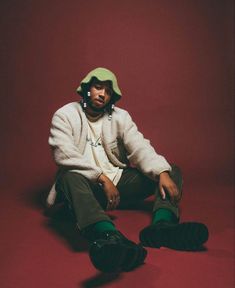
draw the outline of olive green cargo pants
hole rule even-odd
[[[59,201],[64,201],[69,210],[75,218],[78,228],[81,230],[90,225],[100,221],[111,221],[110,217],[106,214],[105,209],[107,205],[107,200],[102,188],[98,183],[93,183],[79,173],[67,171],[57,179],[56,186]],[[179,218],[179,211],[178,206],[171,203],[169,199],[163,200],[159,192],[158,181],[153,181],[134,168],[126,168],[123,172],[121,177],[117,185],[117,188],[120,194],[120,203],[118,208],[127,208],[132,204],[136,204],[142,202],[143,200],[151,195],[155,194],[155,198],[153,208],[153,212],[161,208],[167,209],[171,211]],[[180,170],[177,166],[172,165],[172,171],[168,173],[178,187],[181,194],[182,194],[182,178]]]

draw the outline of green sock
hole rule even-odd
[[[100,221],[92,225],[93,227],[91,228],[95,229],[93,230],[97,232],[112,231],[116,231],[116,229],[113,223],[108,221]]]
[[[178,220],[174,213],[167,209],[161,208],[156,211],[155,211],[153,215],[152,224],[154,224],[158,222],[163,220],[169,222],[173,223],[177,223],[178,221]]]

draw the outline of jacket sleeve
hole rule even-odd
[[[164,171],[170,171],[171,167],[167,161],[163,156],[159,155],[151,145],[149,140],[145,139],[142,133],[139,132],[137,126],[132,120],[131,116],[127,112],[124,123],[123,142],[127,151],[128,155],[128,160],[141,171],[146,175],[150,177],[151,179],[156,180],[159,174]]]
[[[92,165],[87,157],[82,154],[81,153],[76,146],[74,142],[73,134],[73,130],[66,116],[61,113],[55,113],[52,119],[51,130],[50,128],[49,144],[52,149],[54,159],[57,165],[65,169],[71,170],[80,174],[92,181],[95,182],[99,176],[103,172],[99,167]]]

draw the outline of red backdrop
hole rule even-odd
[[[27,1],[1,0],[1,154],[1,176],[3,185],[20,191],[37,186],[52,180],[55,169],[47,142],[51,118],[56,109],[66,103],[78,99],[75,90],[83,76],[90,70],[99,66],[107,67],[116,73],[124,96],[120,103],[121,107],[128,109],[141,130],[152,142],[153,146],[171,162],[176,162],[182,167],[186,180],[192,183],[214,181],[231,184],[233,177],[234,152],[233,147],[234,126],[233,73],[233,40],[233,1],[226,0],[222,1],[204,0],[206,1],[134,0],[117,1],[111,0],[89,1],[72,0],[68,1]]]

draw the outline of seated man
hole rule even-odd
[[[147,252],[143,246],[159,248],[163,246],[180,250],[198,250],[208,240],[208,230],[204,224],[195,222],[179,223],[179,215],[178,206],[181,198],[182,184],[181,172],[177,166],[169,164],[164,157],[158,154],[151,145],[138,130],[127,111],[113,106],[122,96],[115,75],[110,71],[104,68],[95,68],[81,82],[77,90],[83,99],[79,102],[69,103],[58,110],[53,116],[49,139],[49,143],[52,148],[55,161],[59,168],[56,179],[56,184],[48,196],[48,205],[53,205],[55,199],[62,199],[72,213],[79,229],[83,235],[90,243],[89,253],[91,261],[97,269],[106,272],[127,271],[131,270],[144,262]],[[140,245],[127,239],[115,226],[105,211],[127,206],[131,203],[135,203],[143,200],[151,194],[155,194],[152,223],[140,232]]]

